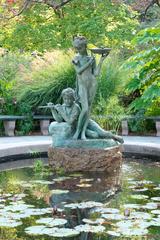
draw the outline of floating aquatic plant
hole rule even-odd
[[[141,192],[148,191],[148,188],[134,188],[133,190],[136,192]]]
[[[116,226],[120,229],[126,230],[127,229],[144,229],[149,227],[150,226],[150,222],[142,220],[143,219],[139,219],[137,220],[124,220],[116,223]]]
[[[53,181],[56,182],[61,182],[72,178],[67,176],[61,176],[63,177],[54,178]]]
[[[156,214],[160,215],[160,210],[152,210],[151,212],[152,214]]]
[[[32,184],[41,184],[44,185],[42,184],[47,185],[52,184],[54,183],[50,181],[40,180],[33,180],[29,182]]]
[[[153,202],[151,202],[147,203],[147,204],[142,206],[143,209],[156,209],[158,207],[157,203]]]
[[[55,194],[65,194],[69,192],[69,190],[63,190],[59,189],[55,189],[50,191],[52,192],[50,193]]]
[[[151,222],[150,220],[150,225],[153,226],[158,226],[159,228],[160,224],[160,217],[156,218],[153,218]]]
[[[125,216],[121,214],[102,214],[102,218],[108,219],[111,220],[121,220],[125,219]]]
[[[49,233],[48,235],[54,237],[61,238],[61,239],[65,237],[73,237],[79,235],[80,233],[77,229],[63,228],[52,228]]]
[[[50,229],[43,225],[38,225],[40,226],[31,226],[25,229],[25,231],[27,234],[34,235],[43,235],[48,233],[48,229],[50,232]]]
[[[133,199],[141,200],[142,199],[146,199],[150,198],[146,195],[135,195],[137,194],[129,196]]]
[[[85,188],[88,187],[86,188],[93,186],[91,184],[83,183],[81,184],[80,184],[75,185],[81,188]]]
[[[60,218],[43,218],[39,219],[35,222],[39,224],[44,224],[50,227],[52,227],[64,225],[67,223],[67,220]]]
[[[85,182],[90,182],[95,180],[92,178],[82,178],[81,180],[80,178],[80,183]]]
[[[139,209],[143,208],[143,205],[139,204],[126,204],[122,205],[124,206],[124,208],[128,209],[126,208],[131,209]]]
[[[51,228],[47,228],[46,226],[42,225],[38,226],[32,226],[25,229],[25,231],[27,234],[34,235],[46,235],[54,237],[62,237],[60,238],[67,237],[71,237],[79,235],[79,231],[75,230],[76,229],[62,228],[55,228],[57,227]]]
[[[112,236],[119,237],[122,235],[118,232],[114,231],[107,231],[108,234]]]
[[[87,224],[82,225],[84,224],[80,225],[79,225],[74,228],[80,232],[86,232],[99,233],[104,232],[105,228],[104,226],[99,226],[101,225],[95,226]]]
[[[84,218],[86,219],[81,220],[85,223],[93,225],[102,224],[106,221],[102,218],[99,218],[94,220],[88,219]]]
[[[21,221],[15,221],[15,220],[4,217],[0,217],[0,227],[9,227],[13,228],[18,226],[23,224],[22,223]]]
[[[160,190],[160,187],[154,187],[156,188],[152,188],[155,190]]]
[[[90,208],[102,206],[103,204],[99,202],[89,201],[87,202],[76,203],[66,204],[64,206],[65,208],[76,209],[77,208],[81,209]]]
[[[122,235],[129,236],[138,236],[147,235],[148,234],[148,230],[146,229],[135,228],[129,229],[130,228],[126,229],[119,229],[119,231]]]
[[[160,197],[152,197],[151,199],[154,201],[159,201],[160,203]]]
[[[130,218],[141,219],[151,219],[152,217],[149,213],[141,212],[131,212],[130,217],[129,215]]]

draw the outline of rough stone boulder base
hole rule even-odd
[[[122,161],[122,159],[121,146],[115,146],[105,149],[87,149],[79,148],[81,149],[75,148],[64,148],[50,147],[48,151],[49,163],[50,166],[52,166],[53,170],[60,169],[58,168],[63,168],[66,172],[81,171],[105,171],[110,173],[121,167]]]

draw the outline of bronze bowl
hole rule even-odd
[[[106,56],[110,53],[111,49],[112,48],[94,48],[90,49],[91,52],[95,54],[97,54],[106,55]]]

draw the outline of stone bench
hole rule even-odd
[[[123,136],[127,136],[129,133],[129,129],[128,122],[129,120],[133,120],[138,119],[137,117],[133,116],[127,116],[123,118],[122,121],[122,134]],[[155,121],[156,131],[156,136],[160,136],[160,116],[156,116],[158,117],[143,117],[144,120],[153,120]]]
[[[43,136],[44,135],[48,135],[49,133],[48,132],[48,128],[51,120],[53,120],[53,117],[51,116],[38,115],[34,115],[33,118],[33,120],[39,120],[40,124],[40,130]]]
[[[139,118],[136,116],[120,116],[121,125],[122,133],[123,136],[127,136],[129,133],[129,128],[128,124],[129,120],[134,120]],[[156,117],[150,116],[152,117],[145,117],[145,116],[141,119],[148,120],[153,120],[155,121],[156,131],[156,136],[160,136],[160,116],[154,116]],[[97,116],[93,116],[93,119],[97,120],[98,119],[103,119],[112,120],[113,116],[111,115],[99,115]],[[140,116],[139,119],[141,118]]]
[[[6,136],[14,136],[15,129],[17,120],[24,120],[28,118],[25,116],[16,116],[4,115],[0,115],[0,120],[2,120],[4,125],[5,133]],[[33,120],[35,120],[39,121],[40,125],[40,130],[43,136],[44,135],[48,135],[48,128],[51,120],[53,120],[53,117],[51,116],[38,115],[34,115],[33,118]],[[137,119],[137,117],[133,116],[126,116],[122,118],[121,122],[122,130],[122,134],[123,136],[127,136],[129,133],[128,121],[133,119]],[[155,121],[156,129],[156,136],[160,136],[160,116],[156,116],[158,117],[145,117],[142,119],[150,119]],[[99,116],[97,117],[108,119],[112,119],[112,116]]]
[[[5,135],[8,136],[14,136],[15,128],[16,124],[16,120],[24,120],[25,118],[25,116],[18,116],[4,115],[0,115],[0,120],[4,122],[3,123],[5,131]]]
[[[4,122],[3,123],[6,137],[7,136],[14,136],[16,124],[17,119],[18,120],[24,120],[28,118],[25,116],[18,116],[4,115],[0,115],[0,120]],[[44,135],[48,135],[48,127],[50,123],[50,119],[51,120],[54,118],[51,116],[46,116],[38,115],[34,115],[33,118],[33,120],[38,120],[40,123],[40,130],[43,136]]]

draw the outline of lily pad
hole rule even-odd
[[[120,212],[119,209],[114,208],[110,208],[100,207],[98,208],[96,208],[92,211],[94,212],[105,213],[109,213],[116,214]]]
[[[44,224],[50,227],[52,227],[64,225],[67,223],[67,220],[58,218],[43,218],[39,219],[35,222],[39,224]]]
[[[119,237],[122,235],[118,232],[114,231],[107,231],[108,234],[112,236]]]
[[[160,197],[152,197],[151,199],[154,201],[160,201]]]
[[[155,190],[160,190],[160,187],[154,187],[156,188],[152,188]]]
[[[131,212],[130,216],[129,217],[129,218],[142,219],[151,219],[152,217],[149,213],[141,212]]]
[[[137,194],[129,196],[133,199],[141,200],[142,199],[146,199],[150,198],[146,195],[135,195]]]
[[[130,229],[144,229],[149,227],[150,226],[150,222],[145,221],[141,219],[137,219],[139,220],[127,220],[121,221],[116,223],[116,226],[120,228],[118,229],[125,229],[123,230]]]
[[[59,189],[55,189],[50,191],[52,192],[50,193],[55,194],[65,194],[69,192],[69,190],[63,190]]]
[[[21,211],[23,211],[30,208],[34,208],[34,206],[32,205],[23,204],[19,204],[15,203],[13,206],[13,204],[6,207],[6,210],[14,212]]]
[[[91,184],[83,183],[81,184],[80,184],[75,185],[81,188],[85,188],[88,187],[86,188],[93,186]]]
[[[88,224],[83,224],[85,225],[79,225],[75,227],[76,230],[80,232],[89,232],[96,233],[100,233],[105,231],[105,227],[103,226],[98,226],[100,225],[96,226],[92,226]]]
[[[147,204],[142,206],[143,209],[156,209],[158,207],[157,203],[153,202],[151,202],[147,203]]]
[[[21,221],[16,221],[8,218],[2,217],[0,217],[0,227],[12,227],[10,228],[14,227],[13,228],[18,226],[23,224],[22,223]]]
[[[72,178],[70,177],[65,176],[61,177],[55,178],[52,180],[55,182],[61,182]]]
[[[125,219],[125,216],[121,214],[102,214],[102,218],[108,219],[111,220],[121,220]]]
[[[41,208],[37,209],[39,208],[35,209],[33,209],[29,208],[31,209],[26,209],[25,212],[26,213],[30,214],[32,216],[36,215],[34,216],[39,215],[43,215],[47,213],[52,213],[50,212],[52,211],[47,208],[39,209]]]
[[[74,177],[83,177],[83,174],[79,173],[72,173],[74,174],[70,174],[69,176]]]
[[[152,214],[156,214],[160,215],[160,210],[152,210],[151,212]]]
[[[148,230],[146,229],[135,228],[129,229],[130,228],[126,229],[120,229],[119,232],[124,235],[127,236],[138,236],[147,235],[148,234]]]
[[[99,218],[94,220],[88,219],[87,220],[86,218],[82,220],[84,223],[93,225],[102,224],[106,221],[102,218]]]
[[[29,182],[33,183],[31,184],[43,184],[41,185],[45,184],[43,185],[49,185],[54,183],[50,181],[40,180],[33,180]]]
[[[95,180],[93,178],[87,179],[89,178],[82,178],[81,180],[80,178],[80,183],[85,182],[90,182]]]
[[[65,208],[76,209],[77,208],[81,209],[90,208],[101,206],[103,205],[103,204],[99,202],[89,201],[88,202],[74,203],[64,205]]]
[[[69,237],[73,237],[79,235],[80,233],[79,231],[75,229],[65,228],[52,228],[49,233],[48,235],[50,236],[59,238],[60,236],[60,238]]]
[[[133,190],[136,192],[141,192],[148,191],[148,188],[134,188]]]
[[[140,204],[124,204],[124,206],[123,204],[124,208],[129,209],[141,209],[143,206]]]
[[[153,218],[151,222],[150,220],[150,225],[153,226],[158,226],[159,228],[160,224],[160,218]]]
[[[38,225],[40,226],[31,226],[25,229],[25,231],[27,234],[34,235],[43,235],[48,233],[49,231],[50,233],[50,229],[43,225]]]

